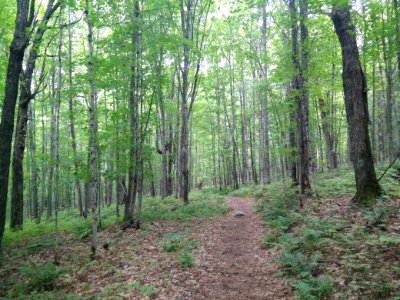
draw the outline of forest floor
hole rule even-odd
[[[149,197],[144,200],[143,214],[145,222],[140,230],[130,228],[123,230],[113,207],[102,207],[102,227],[98,236],[98,249],[94,260],[90,259],[90,220],[79,219],[73,211],[61,218],[58,236],[53,233],[54,224],[44,221],[39,224],[26,224],[22,232],[9,232],[0,270],[0,299],[88,299],[299,299],[304,300],[331,299],[400,299],[400,166],[389,171],[382,181],[385,193],[372,208],[359,207],[350,201],[354,191],[354,174],[345,167],[319,174],[314,180],[314,196],[306,199],[302,198],[290,181],[277,181],[267,186],[257,185],[245,185],[235,191],[208,189],[191,192],[190,205],[182,205],[181,201],[172,197],[162,199]]]
[[[0,272],[0,282],[12,281],[12,288],[7,291],[0,286],[0,294],[25,299],[113,299],[293,299],[292,288],[281,279],[272,275],[278,271],[278,267],[274,262],[274,252],[262,246],[263,229],[260,216],[253,212],[254,199],[249,197],[228,197],[225,202],[231,207],[226,215],[208,218],[195,218],[187,222],[166,220],[145,224],[141,230],[129,229],[123,231],[115,223],[99,233],[99,249],[95,260],[91,261],[88,256],[90,241],[72,239],[69,234],[64,234],[59,245],[28,251],[21,254],[21,246],[18,251],[5,254],[14,263]],[[41,277],[38,283],[34,282],[42,271],[45,277],[59,277],[47,283]],[[21,265],[28,270],[21,272]],[[56,265],[56,269],[49,267]]]

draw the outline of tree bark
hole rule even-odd
[[[20,89],[19,105],[13,155],[12,168],[13,177],[12,178],[12,195],[10,221],[10,227],[15,230],[19,228],[22,229],[23,221],[23,213],[24,201],[23,197],[24,187],[23,179],[24,179],[23,163],[26,139],[28,116],[28,109],[30,101],[34,98],[37,92],[32,92],[32,82],[39,48],[44,34],[47,28],[47,24],[55,10],[59,7],[60,3],[57,3],[53,8],[54,0],[49,1],[44,14],[43,19],[36,28],[26,65],[26,69],[22,73],[22,77]],[[37,83],[40,87],[41,82]]]
[[[398,15],[400,15],[398,3],[398,0],[393,0],[394,7],[395,21],[396,31],[395,29],[396,35],[396,55],[397,59],[398,75],[400,81],[400,20],[399,22],[400,16]]]
[[[90,90],[89,107],[89,128],[90,132],[89,141],[89,152],[88,157],[90,177],[88,183],[88,192],[91,203],[92,219],[92,229],[91,252],[91,258],[94,259],[96,254],[97,242],[97,210],[98,194],[97,183],[98,179],[97,172],[97,149],[96,134],[97,130],[96,107],[96,93],[93,75],[93,31],[90,16],[90,11],[89,0],[85,0],[85,16],[88,33],[87,37],[88,47],[88,66],[89,78],[88,78]]]
[[[309,178],[310,159],[309,150],[308,122],[309,122],[309,107],[308,91],[306,86],[307,82],[306,74],[308,66],[308,27],[305,25],[308,17],[308,7],[307,0],[299,0],[300,18],[300,44],[301,48],[300,53],[300,61],[298,66],[299,70],[300,94],[297,110],[299,136],[300,166],[300,190],[301,194],[310,193],[311,189]]]
[[[385,27],[386,27],[383,9],[382,7],[381,17],[382,27],[381,42],[382,40],[382,50],[384,61],[384,65],[386,81],[386,97],[385,116],[387,144],[389,153],[389,159],[393,160],[395,156],[395,146],[393,138],[393,112],[393,101],[394,103],[393,94],[393,84],[391,60],[390,46],[392,42],[391,41],[390,32],[388,38],[388,47],[386,44],[386,32]]]
[[[8,187],[10,160],[11,153],[12,137],[14,130],[14,122],[15,110],[18,93],[18,88],[23,59],[27,43],[27,27],[29,27],[32,19],[33,19],[34,1],[31,1],[31,6],[29,5],[30,1],[26,0],[17,0],[17,12],[13,39],[9,51],[6,79],[4,99],[1,116],[0,129],[0,217],[0,250],[1,248],[4,231],[6,218],[6,211],[8,191]]]
[[[381,162],[385,161],[386,157],[385,148],[385,142],[384,121],[384,105],[383,96],[385,92],[385,90],[383,78],[383,68],[381,64],[379,64],[379,70],[381,82],[381,89],[382,89],[378,94],[378,98],[377,102],[378,108],[378,128],[379,150],[379,161]]]
[[[298,76],[297,71],[298,73],[298,32],[297,17],[297,13],[295,5],[295,0],[291,0],[289,3],[289,7],[291,19],[291,35],[292,57],[292,64],[295,68],[294,72],[296,73],[292,76],[291,89],[292,99],[293,97],[292,103],[293,107],[292,107],[290,127],[289,138],[290,148],[290,160],[291,178],[294,185],[298,185],[298,174],[301,170],[297,170],[297,161],[296,152],[298,148],[296,141],[296,134],[295,125],[294,125],[297,121],[297,111],[294,106],[299,103],[299,93],[300,85]]]
[[[191,57],[194,51],[189,44],[190,41],[199,53],[202,53],[204,44],[204,35],[200,35],[200,24],[206,22],[209,7],[208,3],[205,10],[200,8],[201,3],[199,1],[189,0],[185,1],[181,0],[180,5],[181,29],[182,37],[185,41],[182,46],[183,50],[183,65],[180,69],[180,75],[183,83],[180,85],[181,103],[181,125],[180,148],[179,152],[180,158],[179,162],[180,176],[179,180],[180,184],[180,195],[185,205],[189,203],[188,197],[190,188],[189,183],[189,140],[188,142],[189,134],[188,129],[191,112],[196,96],[198,85],[201,60],[201,55],[198,56],[196,61],[192,61]],[[190,66],[194,63],[195,67],[191,86],[189,86],[189,74]]]
[[[356,32],[350,16],[350,6],[348,3],[340,7],[334,6],[332,12],[331,17],[342,48],[342,75],[348,126],[348,133],[350,138],[351,158],[355,170],[356,192],[353,201],[360,204],[369,205],[374,204],[377,198],[383,193],[377,179],[374,167],[369,135],[368,128],[368,109],[366,80],[360,62],[356,39]]]
[[[74,181],[75,189],[78,200],[78,209],[80,216],[87,217],[87,213],[83,204],[83,198],[82,191],[78,175],[79,170],[76,137],[74,119],[74,102],[72,90],[73,83],[72,80],[73,65],[72,64],[72,32],[70,27],[68,27],[68,62],[69,62],[68,66],[69,86],[68,85],[69,91],[68,103],[69,105],[69,114],[70,128],[71,144],[73,153],[74,177]],[[68,22],[71,22],[71,13],[69,9],[68,14]]]
[[[183,200],[183,201],[186,206],[189,202],[188,193],[189,195],[189,176],[188,157],[189,153],[188,144],[188,120],[189,116],[188,105],[189,81],[188,81],[190,62],[189,58],[190,52],[188,44],[184,43],[183,48],[183,68],[181,72],[182,81],[181,90],[181,119],[180,154],[180,179],[181,183],[180,192],[180,196]],[[192,25],[193,4],[193,0],[188,0],[186,3],[186,10],[184,6],[183,0],[180,1],[182,35],[185,40],[189,42],[193,39],[192,33],[193,23]]]
[[[256,106],[256,94],[255,89],[253,89],[252,94],[251,116],[250,127],[251,131],[250,132],[250,153],[251,159],[252,179],[254,183],[254,184],[258,184],[257,170],[256,163],[256,159],[255,155],[256,151],[256,116],[255,112]],[[252,71],[252,78],[255,83],[256,81],[256,75],[254,69]]]
[[[51,107],[50,136],[50,158],[48,179],[47,190],[47,213],[46,217],[48,221],[52,216],[53,210],[53,191],[54,171],[55,149],[55,142],[56,120],[56,115],[55,84],[55,63],[53,59],[50,74],[50,103]]]
[[[138,106],[139,98],[138,100],[139,91],[138,93],[139,85],[138,65],[139,47],[138,45],[139,41],[139,36],[138,21],[140,14],[138,0],[134,1],[134,19],[133,21],[134,27],[132,35],[132,47],[133,45],[132,57],[129,98],[130,134],[129,168],[128,183],[128,192],[125,198],[124,221],[126,226],[134,225],[134,211],[136,198],[138,178],[137,179],[138,169],[137,143],[138,137],[137,138],[138,124]]]
[[[29,141],[31,157],[31,182],[32,190],[31,188],[32,194],[33,217],[36,223],[40,223],[40,215],[38,199],[38,171],[36,159],[36,146],[35,135],[36,137],[34,108],[32,103],[29,109],[28,114],[30,120],[29,129]]]
[[[330,114],[331,116],[330,110],[327,106],[324,99],[320,98],[322,99],[319,99],[319,107],[321,119],[323,135],[324,135],[326,147],[326,157],[328,164],[328,168],[332,170],[337,168],[337,156],[334,147],[334,143],[333,136],[331,130],[332,127],[330,123]]]
[[[243,75],[243,69],[242,71],[241,86],[240,90],[241,110],[241,124],[242,146],[242,170],[241,175],[243,184],[247,184],[248,180],[248,161],[247,140],[248,140],[247,133],[247,113],[246,96],[247,98],[246,92],[246,88]]]
[[[264,184],[268,184],[271,182],[270,161],[270,153],[269,124],[269,119],[268,96],[268,89],[267,91],[268,83],[268,79],[267,50],[267,22],[266,9],[267,1],[264,0],[262,8],[262,45],[264,53],[264,57],[262,67],[263,67],[264,85],[263,83],[264,89],[262,95],[264,96],[261,101],[263,126],[263,147],[264,147],[263,151],[262,174],[262,179]]]

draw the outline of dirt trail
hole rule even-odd
[[[277,267],[273,263],[273,253],[263,248],[261,243],[262,235],[262,228],[260,217],[254,213],[252,208],[254,201],[250,198],[231,197],[226,200],[232,208],[232,212],[225,216],[217,218],[205,224],[201,231],[202,246],[198,260],[198,267],[204,275],[198,279],[199,287],[192,294],[193,299],[292,299],[293,297],[290,287],[279,278],[274,278],[273,274],[277,271]],[[243,212],[244,216],[234,217],[235,210]]]

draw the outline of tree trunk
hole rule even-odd
[[[6,208],[7,204],[9,172],[12,140],[12,136],[14,131],[14,122],[15,110],[18,93],[18,88],[24,53],[27,46],[27,27],[30,26],[29,22],[33,17],[34,4],[30,11],[29,0],[17,0],[17,12],[13,39],[10,48],[8,59],[4,99],[1,115],[0,130],[0,218],[0,250],[1,248],[4,231],[6,218]],[[28,21],[29,14],[30,16]]]
[[[183,200],[183,201],[186,206],[189,202],[188,193],[189,195],[189,174],[188,157],[189,153],[188,144],[188,120],[189,116],[188,105],[189,81],[188,81],[190,62],[190,57],[189,59],[190,52],[189,45],[185,43],[183,45],[183,68],[181,72],[182,81],[181,90],[181,119],[180,154],[180,196]],[[193,0],[188,0],[186,3],[186,11],[184,5],[183,0],[180,1],[181,17],[181,26],[183,38],[187,41],[191,41],[193,38],[191,30],[193,28],[192,19]]]
[[[36,143],[35,138],[36,134],[35,125],[35,121],[34,108],[32,103],[28,113],[30,121],[29,128],[29,142],[31,157],[31,174],[32,195],[33,213],[33,217],[36,223],[40,223],[40,215],[38,199],[38,170],[36,160]]]
[[[366,80],[360,62],[356,39],[356,32],[350,16],[350,4],[339,7],[335,6],[332,11],[331,17],[342,48],[342,75],[348,126],[348,133],[350,138],[351,158],[355,170],[356,188],[356,193],[352,201],[362,204],[369,205],[374,204],[377,198],[383,193],[377,179],[374,167],[369,135],[368,128],[368,109]]]
[[[50,146],[50,159],[49,168],[48,183],[47,188],[48,186],[47,203],[47,213],[46,217],[48,221],[52,217],[53,207],[53,189],[54,171],[55,149],[55,141],[56,121],[55,94],[55,71],[54,60],[52,63],[50,74],[50,97],[51,113]]]
[[[306,24],[308,16],[308,7],[307,0],[299,0],[300,16],[300,45],[301,47],[299,67],[300,92],[300,96],[298,104],[298,119],[299,123],[298,125],[299,135],[300,167],[300,190],[301,194],[307,193],[311,193],[311,187],[309,179],[309,172],[310,164],[308,126],[309,118],[309,107],[308,91],[306,86],[307,82],[306,74],[308,66],[308,28]]]
[[[259,147],[264,147],[263,151],[262,174],[262,179],[264,184],[268,184],[271,182],[270,161],[270,153],[269,126],[269,119],[268,96],[268,79],[267,50],[268,52],[267,43],[267,22],[266,9],[267,1],[265,0],[262,7],[262,45],[264,53],[263,65],[263,69],[264,83],[263,85],[264,89],[262,95],[264,96],[261,101],[263,126],[263,139],[264,143]]]
[[[297,105],[296,110],[296,114],[298,137],[299,172],[298,174],[301,194],[307,194],[310,192],[311,188],[309,180],[309,166],[308,115],[308,95],[306,87],[305,73],[307,68],[308,60],[308,51],[306,43],[307,42],[308,30],[305,24],[307,17],[307,4],[301,0],[299,1],[300,11],[300,50],[299,52],[298,37],[298,15],[295,0],[290,0],[289,5],[291,18],[292,44],[292,63],[295,69],[292,81],[292,90],[293,96]],[[299,60],[299,54],[301,60]]]
[[[23,161],[25,146],[26,132],[27,128],[28,112],[28,102],[22,106],[20,104],[19,108],[17,121],[17,125],[15,133],[15,138],[13,155],[12,168],[12,195],[10,218],[10,228],[14,230],[22,230],[23,222],[23,209],[24,205],[23,196],[24,189],[23,178]]]
[[[326,157],[328,164],[328,168],[332,170],[337,168],[337,158],[334,146],[333,136],[331,132],[330,115],[331,115],[330,110],[327,106],[324,99],[320,98],[322,99],[319,99],[319,107],[321,119],[323,135],[324,135],[326,147]]]
[[[42,170],[41,175],[42,175],[41,182],[41,201],[40,214],[42,214],[46,205],[46,185],[47,165],[45,156],[46,150],[46,135],[44,118],[42,116],[41,120],[42,134],[42,147],[41,156],[42,154],[41,162],[41,166]],[[43,116],[45,115],[45,111],[44,102],[42,102],[41,107],[41,115]]]
[[[91,203],[92,219],[92,229],[91,258],[94,259],[96,254],[97,242],[97,205],[98,199],[97,182],[98,178],[97,173],[97,148],[96,135],[97,129],[96,110],[96,92],[94,83],[93,72],[93,31],[90,18],[89,5],[89,0],[85,0],[85,14],[88,33],[87,39],[88,45],[88,65],[90,94],[89,105],[89,128],[90,132],[89,141],[89,153],[88,157],[90,177],[88,184],[88,192]]]
[[[385,143],[384,122],[384,107],[383,96],[385,92],[385,90],[383,78],[383,68],[380,62],[379,65],[379,70],[381,82],[381,90],[378,94],[378,98],[377,102],[378,108],[378,128],[379,150],[379,161],[381,162],[385,161],[386,157],[385,148]]]
[[[83,198],[82,191],[78,175],[79,170],[76,139],[74,119],[74,103],[72,89],[73,84],[72,79],[73,66],[72,63],[72,32],[70,27],[68,27],[68,59],[69,65],[68,63],[69,89],[69,114],[70,128],[71,144],[73,152],[74,176],[74,181],[75,189],[78,200],[78,209],[80,216],[87,217],[87,213],[83,204]],[[68,22],[71,22],[71,13],[69,7],[68,16]]]
[[[134,210],[136,198],[137,186],[137,170],[138,166],[137,147],[140,145],[137,145],[138,115],[138,92],[139,86],[138,63],[139,49],[138,45],[139,41],[139,31],[137,22],[140,15],[139,6],[139,2],[136,0],[134,3],[134,18],[133,22],[134,26],[134,30],[132,36],[132,42],[133,50],[132,55],[133,59],[131,67],[130,87],[129,96],[130,127],[130,142],[129,161],[128,192],[125,201],[124,218],[125,226],[129,226],[134,224]]]
[[[241,108],[241,124],[242,146],[242,170],[241,175],[243,184],[247,184],[248,178],[248,161],[247,140],[248,140],[247,135],[247,117],[246,92],[246,88],[243,75],[243,69],[242,71],[241,88],[239,94],[240,92]]]
[[[395,146],[393,138],[393,126],[392,122],[393,118],[393,101],[394,103],[393,94],[393,83],[392,72],[390,48],[391,42],[391,38],[389,33],[388,38],[388,46],[386,46],[385,28],[386,26],[384,17],[383,8],[382,9],[381,17],[382,27],[382,32],[381,36],[382,44],[382,50],[384,61],[384,65],[386,81],[386,98],[385,115],[386,131],[387,143],[389,154],[389,158],[390,160],[394,159],[395,153]]]
[[[251,142],[250,148],[251,152],[250,153],[251,158],[252,178],[254,184],[258,184],[257,170],[256,163],[256,159],[255,155],[256,151],[256,116],[255,112],[256,104],[256,93],[254,88],[252,94],[251,121],[251,125],[250,126],[251,130],[250,137],[250,144]],[[253,82],[256,82],[256,77],[254,69],[253,68],[252,75]]]
[[[164,50],[160,49],[160,54],[156,65],[157,75],[160,78],[157,83],[156,90],[157,88],[158,103],[160,114],[160,126],[161,130],[160,134],[161,146],[161,157],[162,155],[161,164],[161,170],[160,191],[160,195],[163,200],[167,196],[168,174],[168,156],[169,146],[167,140],[167,127],[166,123],[164,102],[163,95],[161,78],[163,57],[163,51]],[[174,89],[172,85],[172,94]]]
[[[38,50],[47,27],[48,22],[54,12],[59,6],[59,4],[53,7],[54,0],[48,2],[43,19],[37,27],[33,38],[32,45],[30,49],[25,71],[22,72],[22,80],[20,88],[19,107],[18,111],[17,126],[15,133],[15,137],[13,157],[12,168],[13,177],[11,209],[10,222],[10,227],[15,230],[19,228],[22,229],[23,221],[23,210],[24,202],[23,195],[24,187],[23,180],[24,178],[23,163],[26,139],[28,116],[28,109],[30,101],[34,98],[37,92],[32,92],[32,80],[38,54]],[[39,87],[42,82],[39,82]]]
[[[395,29],[396,35],[396,53],[398,72],[398,79],[400,83],[400,23],[399,18],[400,20],[400,15],[398,3],[398,0],[393,0],[394,7],[395,21],[396,31]],[[400,146],[400,100],[397,104],[397,108],[395,108],[397,112],[398,133],[398,143]]]

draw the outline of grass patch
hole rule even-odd
[[[242,185],[239,189],[228,192],[230,196],[241,197],[249,197],[261,198],[264,194],[267,189],[266,186],[260,185],[249,184],[247,185]]]
[[[217,189],[203,189],[205,190],[192,192],[189,197],[189,205],[183,205],[182,201],[171,196],[162,200],[158,197],[152,198],[146,198],[143,203],[143,219],[146,221],[162,220],[166,219],[187,221],[194,217],[211,217],[224,214],[228,209],[224,202],[224,195],[221,195]]]
[[[167,220],[166,219],[187,221],[194,217],[211,217],[224,214],[228,209],[224,202],[224,194],[226,191],[221,192],[217,189],[205,189],[201,191],[193,191],[190,195],[190,203],[187,205],[183,205],[182,201],[171,196],[162,200],[158,197],[145,197],[143,201],[142,216],[144,221]],[[41,241],[48,234],[54,232],[55,226],[55,219],[43,220],[38,225],[33,221],[28,221],[24,223],[23,230],[17,231],[11,231],[7,225],[3,240],[3,245],[8,246],[15,244],[17,241],[34,238],[39,238],[38,241],[30,244],[37,245],[38,249],[45,246],[52,246],[50,241]],[[91,235],[91,219],[89,216],[87,219],[79,217],[77,211],[63,211],[59,213],[59,231],[62,232],[72,233],[79,238]],[[117,218],[115,205],[102,207],[99,222],[100,227],[106,227],[122,220],[122,215]],[[32,249],[36,247],[31,246]]]

